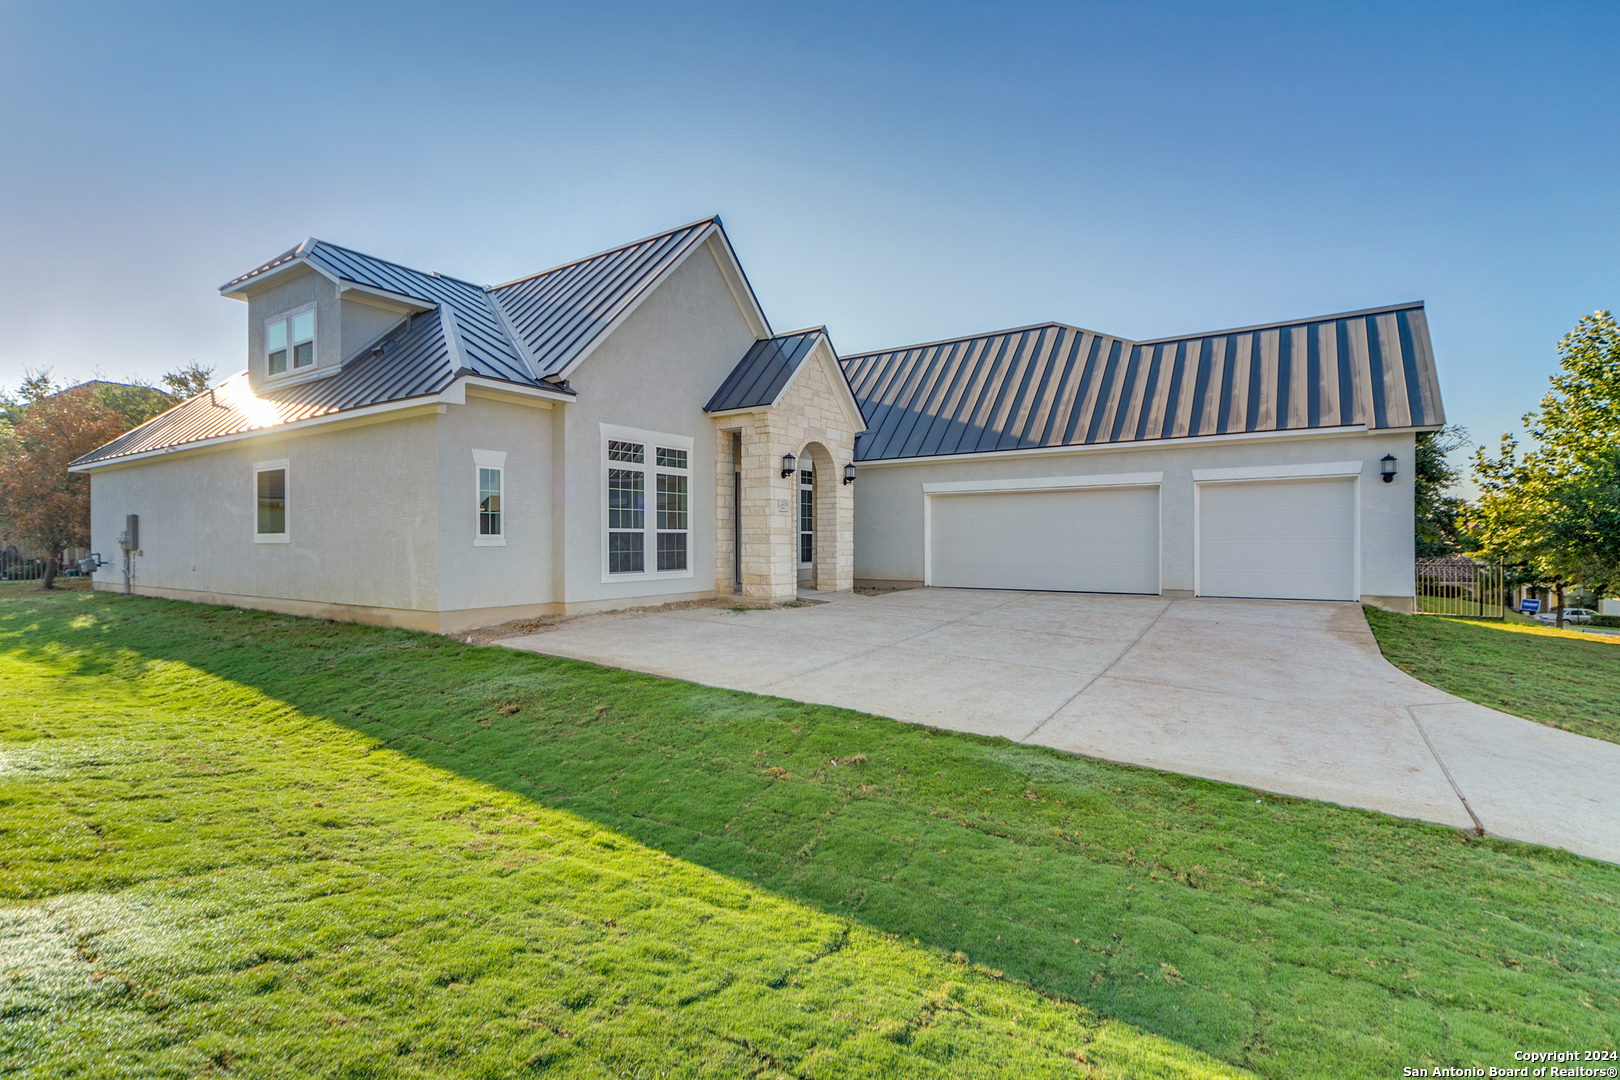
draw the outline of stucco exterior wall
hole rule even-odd
[[[1414,435],[1407,432],[1201,442],[1150,448],[1036,454],[903,465],[864,464],[860,469],[855,494],[855,576],[858,581],[922,583],[924,576],[924,484],[952,481],[1162,472],[1161,505],[1162,587],[1168,593],[1190,593],[1194,586],[1194,470],[1363,461],[1359,484],[1361,547],[1361,593],[1368,597],[1409,597],[1413,595],[1413,499]],[[1389,484],[1381,482],[1379,461],[1387,453],[1397,457],[1397,478]]]
[[[341,322],[339,348],[343,359],[347,359],[399,322],[404,317],[398,311],[356,300],[349,296],[345,296],[340,299]]]
[[[133,559],[135,590],[210,602],[241,603],[250,598],[280,599],[330,607],[361,606],[398,611],[432,612],[439,606],[437,494],[430,479],[437,469],[436,416],[430,411],[414,418],[292,435],[266,435],[205,452],[176,455],[92,472],[92,540],[109,564],[96,574],[97,587],[122,588],[122,568],[117,539],[128,513],[139,513],[141,555]],[[255,462],[287,459],[287,543],[256,543]]]
[[[553,603],[551,508],[552,488],[552,419],[557,411],[482,398],[469,394],[465,406],[450,405],[436,423],[438,500],[437,539],[440,610],[446,613],[471,609],[532,608]],[[473,449],[505,452],[502,501],[504,546],[477,546],[477,475]],[[477,619],[465,625],[479,625],[493,620]]]
[[[558,599],[571,608],[601,606],[647,596],[653,602],[715,593],[716,445],[713,423],[702,408],[755,340],[755,334],[707,246],[697,251],[569,376],[580,398],[556,411],[557,422],[563,425],[564,476],[560,501],[564,595]],[[603,423],[692,438],[689,493],[690,527],[687,576],[656,578],[630,576],[603,582],[605,531]]]
[[[315,371],[329,371],[338,367],[342,358],[341,347],[342,305],[336,284],[314,271],[304,271],[250,296],[248,300],[248,367],[250,382],[255,388],[280,383],[281,379],[267,380],[265,365],[265,322],[311,303],[316,305]],[[289,359],[289,377],[307,376],[307,371],[292,372]]]

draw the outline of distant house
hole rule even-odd
[[[767,600],[856,583],[1370,600],[1409,610],[1413,592],[1411,475],[1414,433],[1444,423],[1421,304],[1144,343],[1053,324],[839,358],[825,329],[772,331],[718,219],[708,219],[499,286],[478,286],[309,239],[220,288],[248,305],[248,369],[74,463],[93,477],[93,536],[107,550],[131,513],[140,515],[133,588],[142,593],[445,631],[521,617],[738,594]],[[120,567],[106,568],[96,586],[122,587]]]

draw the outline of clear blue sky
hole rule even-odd
[[[1053,319],[1138,338],[1426,299],[1448,415],[1490,444],[1544,393],[1557,338],[1583,314],[1620,303],[1620,4],[733,4],[44,4],[0,0],[0,386],[14,387],[26,368],[50,365],[64,378],[156,376],[193,358],[230,374],[245,363],[245,305],[217,297],[218,284],[311,235],[412,265],[492,284],[718,211],[777,329],[825,322],[844,353]]]

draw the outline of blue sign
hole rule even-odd
[[[1524,614],[1536,614],[1540,609],[1540,601],[1536,599],[1522,599],[1520,603],[1520,611]]]

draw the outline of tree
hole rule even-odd
[[[186,366],[167,373],[160,379],[172,395],[182,400],[186,400],[211,389],[214,367],[204,367],[194,360]]]
[[[1448,455],[1469,444],[1466,432],[1458,426],[1448,426],[1437,431],[1421,432],[1416,437],[1414,481],[1415,527],[1415,550],[1418,558],[1435,558],[1457,553],[1470,545],[1470,539],[1460,526],[1459,517],[1465,505],[1464,500],[1448,493],[1460,478],[1460,470],[1451,464]]]
[[[123,414],[130,427],[135,427],[178,404],[176,397],[141,382],[126,384],[107,382],[94,382],[95,400],[100,404]]]
[[[1472,470],[1482,492],[1468,519],[1484,549],[1557,586],[1557,625],[1562,626],[1565,586],[1577,583],[1602,592],[1620,587],[1620,328],[1607,310],[1582,318],[1558,344],[1561,372],[1551,378],[1552,389],[1542,398],[1540,409],[1523,418],[1536,447],[1519,456],[1517,441],[1504,433],[1495,459],[1477,450]]]
[[[45,590],[53,588],[62,551],[70,546],[89,546],[90,477],[67,472],[69,462],[117,437],[131,426],[123,413],[97,402],[93,384],[58,391],[47,372],[31,373],[22,386],[20,402],[15,402],[15,418],[0,426],[0,521],[22,540],[46,552]]]

